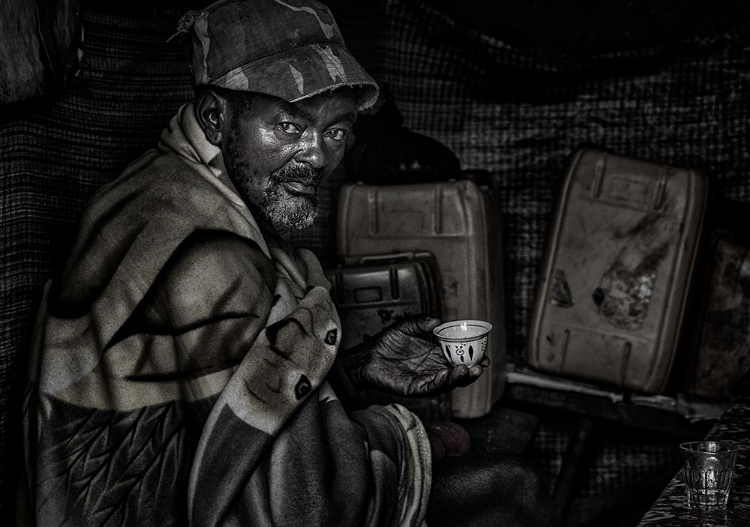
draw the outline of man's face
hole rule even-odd
[[[319,185],[336,167],[342,159],[347,136],[356,116],[356,103],[352,90],[344,89],[318,95],[295,103],[289,103],[274,97],[259,94],[247,110],[233,108],[229,115],[227,140],[222,149],[226,166],[230,177],[245,201],[263,214],[278,229],[308,227],[317,215]]]

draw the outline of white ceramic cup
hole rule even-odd
[[[455,320],[438,325],[433,331],[438,339],[442,350],[447,359],[454,365],[464,365],[470,367],[480,362],[484,356],[488,345],[489,334],[492,329],[492,325],[486,322],[477,320]]]

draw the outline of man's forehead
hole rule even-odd
[[[324,113],[325,117],[348,121],[352,121],[356,118],[357,112],[356,94],[349,88],[342,88],[333,91],[329,91],[296,101],[287,101],[272,96],[260,95],[260,100],[263,104],[258,109],[263,111],[280,112],[310,120],[315,120]]]
[[[337,89],[328,91],[290,103],[301,109],[319,109],[326,106],[330,108],[341,107],[351,107],[356,110],[356,95],[354,89],[347,87],[342,87]]]

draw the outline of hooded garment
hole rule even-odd
[[[68,263],[48,284],[36,328],[24,413],[27,474],[32,516],[40,527],[77,526],[381,526],[422,525],[431,481],[430,453],[424,427],[412,413],[396,404],[347,413],[327,382],[341,339],[341,327],[322,269],[310,251],[293,252],[265,235],[227,177],[219,149],[207,142],[194,116],[193,105],[183,106],[162,134],[158,147],[145,154],[89,202]]]

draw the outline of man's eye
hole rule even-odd
[[[288,122],[282,122],[276,126],[283,132],[289,134],[299,134],[300,130],[295,124]]]
[[[347,132],[345,129],[331,129],[326,132],[326,135],[330,138],[336,141],[341,141],[346,138]]]

